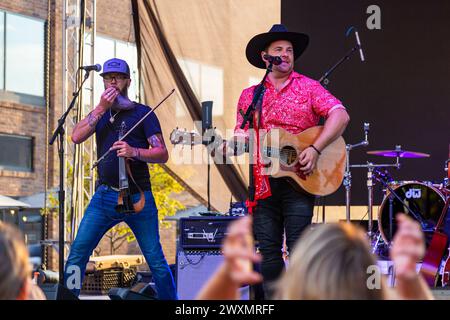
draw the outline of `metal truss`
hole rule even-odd
[[[94,105],[94,80],[91,76],[85,83],[83,89],[80,93],[76,104],[67,118],[66,126],[65,157],[65,185],[66,195],[65,202],[66,226],[66,238],[70,243],[74,240],[78,226],[87,205],[94,192],[95,186],[95,171],[90,169],[95,159],[95,141],[91,139],[76,146],[71,140],[71,134],[73,127],[91,111]],[[96,0],[64,0],[63,9],[63,95],[63,113],[68,108],[73,96],[84,77],[83,70],[80,70],[80,66],[94,64],[94,54],[96,29],[95,25],[96,17]]]

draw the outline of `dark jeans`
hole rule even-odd
[[[306,227],[311,224],[312,219],[315,196],[310,195],[296,190],[285,178],[269,178],[271,188],[272,196],[258,201],[253,220],[253,230],[255,239],[259,244],[259,249],[263,258],[261,264],[261,272],[264,280],[263,285],[265,299],[270,299],[273,294],[273,282],[278,279],[284,269],[285,265],[282,256],[283,235],[285,231],[288,252],[292,252],[295,244],[301,234]]]

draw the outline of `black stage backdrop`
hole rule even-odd
[[[282,0],[281,21],[292,31],[304,32],[310,35],[310,45],[296,64],[296,71],[318,80],[327,70],[355,45],[356,41],[353,33],[346,37],[346,31],[351,26],[357,27],[367,61],[361,63],[358,51],[332,74],[328,88],[334,95],[341,99],[348,110],[351,122],[344,136],[346,143],[355,144],[363,139],[363,122],[370,122],[369,147],[352,150],[351,155],[351,164],[361,164],[370,161],[376,163],[391,163],[393,159],[367,155],[366,150],[393,149],[397,143],[407,150],[429,153],[432,157],[425,159],[403,159],[401,170],[390,170],[395,180],[421,180],[441,182],[445,176],[444,163],[448,157],[450,138],[450,0],[417,1],[383,0],[377,1],[335,0]],[[352,205],[367,205],[366,177],[368,172],[364,169],[352,169]],[[372,12],[367,13],[367,8],[374,3],[380,8],[381,29],[369,30],[366,20],[373,18]],[[345,205],[345,191],[342,185],[338,192],[326,198],[326,205]],[[380,204],[382,196],[380,185],[375,188],[375,203]]]

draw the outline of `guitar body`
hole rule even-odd
[[[439,220],[435,228],[432,238],[424,256],[423,261],[420,272],[423,276],[430,287],[436,287],[438,276],[439,271],[446,248],[447,248],[448,238],[447,234],[440,231],[443,225],[447,215],[450,203],[449,200],[448,193],[446,199],[446,204],[442,212]],[[448,269],[450,266],[448,266],[449,260],[447,259],[444,270],[442,274],[442,282],[445,287],[444,282],[449,282],[443,278],[448,276]]]
[[[272,131],[268,132],[265,141],[267,145],[273,148],[275,147],[280,149],[280,154],[271,158],[272,165],[270,169],[272,177],[289,177],[295,181],[303,190],[313,195],[324,196],[335,192],[341,185],[344,177],[346,158],[346,149],[344,140],[341,136],[335,140],[324,149],[318,159],[317,165],[312,175],[305,177],[299,169],[298,155],[306,148],[314,143],[323,130],[323,126],[316,126],[306,130],[299,134],[292,134],[285,130],[279,128],[279,139],[272,139],[278,141],[278,145],[271,144],[270,146]]]
[[[450,283],[450,254],[447,258],[442,271],[442,280],[441,278],[442,283],[442,287],[447,287]]]
[[[429,286],[432,287],[436,287],[437,277],[445,251],[447,244],[448,239],[447,235],[441,232],[435,231],[433,235],[432,239],[428,247],[421,266],[420,272]]]

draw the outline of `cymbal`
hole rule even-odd
[[[394,149],[396,150],[382,150],[368,151],[367,154],[380,156],[387,157],[391,157],[410,158],[425,158],[430,157],[430,155],[425,153],[409,151],[407,151],[399,149]]]

